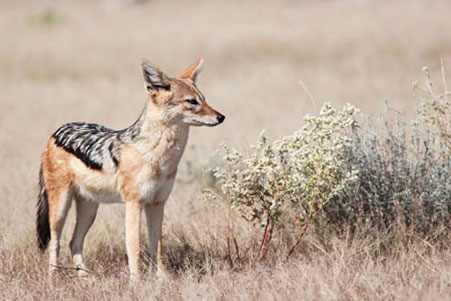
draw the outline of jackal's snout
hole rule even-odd
[[[225,120],[225,116],[218,112],[217,118],[218,122],[218,124],[220,124]]]
[[[206,102],[202,104],[202,108],[198,114],[199,116],[198,121],[203,124],[201,125],[211,126],[215,126],[220,124],[225,120],[225,116],[211,107],[210,107]]]
[[[205,123],[205,125],[210,126],[216,126],[220,124],[225,120],[225,116],[222,114],[216,111],[215,112],[216,114],[214,118],[215,118],[215,121],[211,123]]]

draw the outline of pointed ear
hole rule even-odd
[[[201,70],[204,62],[203,58],[199,58],[197,62],[193,64],[184,70],[178,77],[182,79],[189,79],[193,81],[194,82],[196,82],[197,77]]]
[[[170,87],[169,78],[161,71],[156,67],[151,64],[146,60],[144,60],[141,64],[145,83],[148,91],[153,90],[163,89],[168,90]]]

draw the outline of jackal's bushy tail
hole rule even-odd
[[[48,196],[43,177],[42,165],[41,167],[39,177],[39,192],[37,206],[36,226],[38,247],[41,251],[45,251],[47,247],[50,240],[49,212]]]

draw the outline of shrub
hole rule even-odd
[[[354,136],[352,148],[347,157],[348,165],[358,170],[358,179],[346,188],[347,192],[340,198],[330,202],[321,215],[322,219],[333,229],[340,229],[365,224],[383,230],[400,230],[407,228],[416,233],[428,236],[441,226],[447,226],[451,217],[451,159],[448,146],[434,135],[427,131],[417,123],[407,125],[399,124],[387,124],[386,129],[377,133],[368,132],[364,133],[360,132]]]
[[[241,213],[242,217],[249,221],[260,223],[265,229],[258,257],[263,258],[266,253],[268,243],[271,239],[273,229],[283,218],[292,217],[303,227],[331,200],[337,197],[344,192],[346,187],[352,184],[357,178],[357,170],[347,164],[348,153],[352,146],[351,134],[357,125],[355,119],[356,109],[348,104],[339,112],[326,103],[317,117],[306,117],[304,127],[290,136],[271,142],[262,134],[258,143],[249,154],[243,154],[234,149],[225,147],[225,164],[215,169],[214,173],[217,178],[224,198]]]
[[[385,115],[385,130],[375,132],[367,129],[375,128],[373,124],[368,124],[353,137],[353,145],[348,158],[348,165],[358,169],[358,179],[355,184],[348,187],[346,196],[329,204],[322,216],[337,229],[343,226],[354,226],[362,222],[378,228],[396,230],[406,227],[412,232],[431,237],[437,235],[436,230],[442,227],[448,228],[451,220],[451,114],[444,69],[442,64],[443,93],[433,92],[431,79],[427,68],[423,69],[426,76],[425,89],[415,84],[415,89],[421,92],[418,113],[415,120],[411,122],[405,122],[399,118],[396,122],[389,123]],[[448,231],[440,231],[446,236]]]
[[[357,109],[348,104],[338,111],[328,104],[324,105],[319,115],[306,117],[304,126],[293,134],[271,142],[262,133],[257,145],[252,147],[249,153],[243,153],[229,147],[224,147],[224,163],[212,171],[216,179],[217,196],[226,201],[246,220],[261,225],[264,229],[258,253],[260,259],[264,258],[275,227],[283,223],[295,223],[301,230],[297,242],[291,250],[298,244],[309,224],[314,224],[319,231],[327,230],[337,232],[347,229],[355,229],[363,224],[386,231],[401,230],[405,233],[417,233],[437,239],[437,228],[442,235],[447,235],[451,217],[451,169],[450,134],[449,125],[451,118],[447,89],[440,95],[433,93],[428,72],[425,68],[427,81],[418,116],[413,123],[405,123],[399,119],[394,123],[386,122],[385,131],[374,130],[374,124],[359,122],[360,129],[356,120]]]

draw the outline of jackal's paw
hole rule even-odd
[[[168,277],[169,273],[165,265],[161,264],[159,264],[158,267],[155,272],[156,277],[159,278],[163,279]]]

